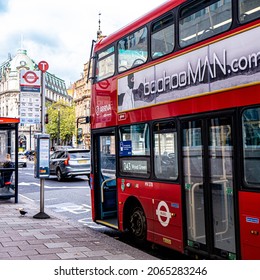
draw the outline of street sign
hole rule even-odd
[[[28,72],[24,72],[26,73],[22,76],[25,81],[29,84],[35,84],[39,78],[39,76],[37,76],[36,72],[32,71],[26,71]]]
[[[39,71],[28,71],[24,69],[20,71],[20,120],[21,124],[39,124],[41,119],[41,98],[40,94],[41,86],[41,78],[40,80],[41,72]]]
[[[20,73],[20,91],[23,92],[40,92],[41,81],[40,78],[40,71],[33,71],[21,70]]]
[[[49,68],[49,65],[46,61],[42,61],[38,63],[38,67],[42,72],[46,72]]]

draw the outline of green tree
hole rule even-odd
[[[56,144],[61,145],[66,145],[72,142],[72,138],[74,133],[75,133],[75,106],[71,106],[63,101],[58,101],[58,102],[50,104],[46,104],[47,106],[47,110],[49,122],[46,125],[46,133],[50,134],[51,141],[55,140]]]

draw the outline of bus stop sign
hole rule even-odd
[[[38,67],[42,72],[46,72],[49,68],[49,65],[46,61],[42,61],[38,63]]]

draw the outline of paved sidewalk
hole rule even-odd
[[[82,225],[77,225],[67,221],[56,213],[52,212],[48,209],[47,214],[52,218],[48,219],[36,219],[32,217],[39,212],[39,206],[19,196],[19,203],[15,204],[12,199],[10,201],[0,200],[0,259],[3,260],[132,260],[136,259],[145,260],[152,260],[156,258],[130,246],[87,227]],[[28,213],[24,216],[20,215],[18,208],[24,208]]]

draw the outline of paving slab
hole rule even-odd
[[[48,209],[49,219],[36,219],[32,217],[39,212],[38,205],[22,197],[19,197],[19,203],[15,203],[11,201],[0,200],[0,260],[87,260],[85,259],[94,260],[155,260],[156,258],[138,249],[132,247],[84,225],[73,223],[60,215]],[[18,208],[24,208],[28,213],[24,216],[20,215]]]

